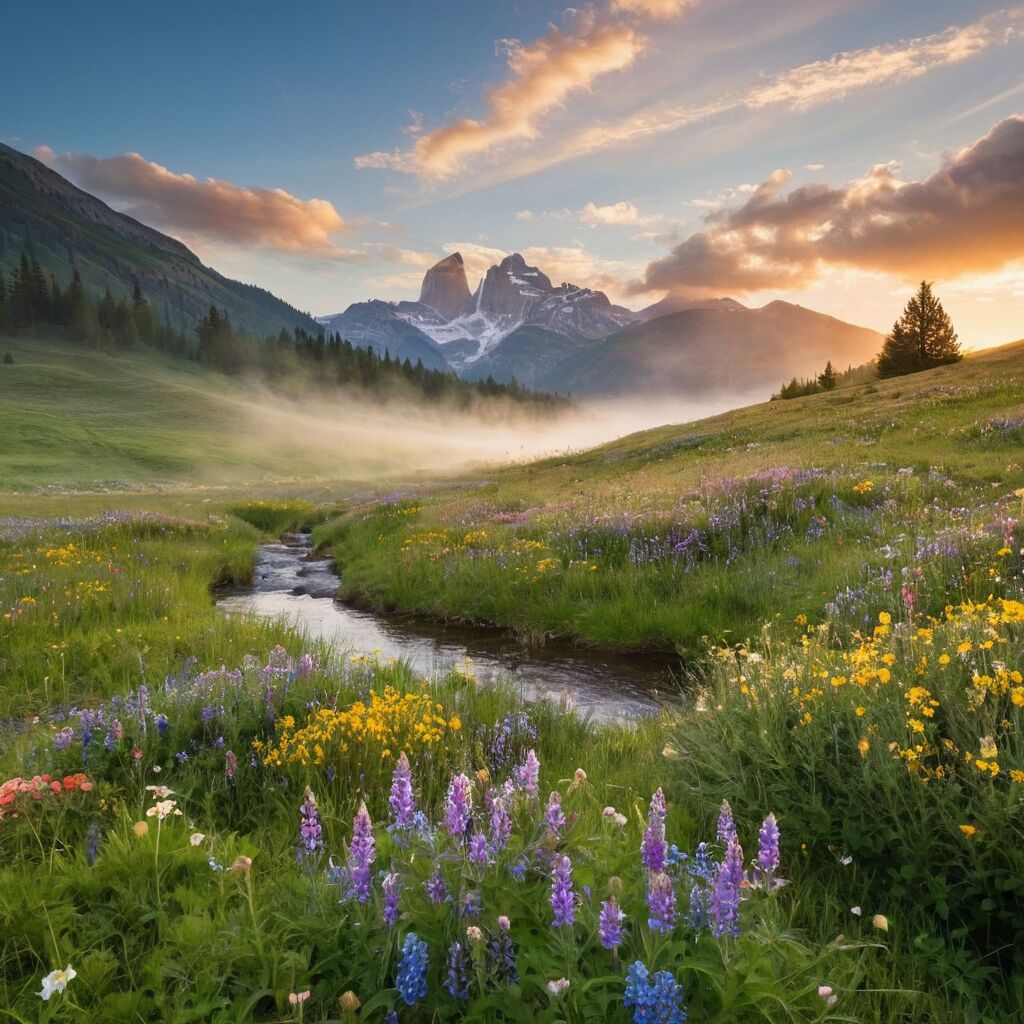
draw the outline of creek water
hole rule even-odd
[[[340,582],[330,559],[313,551],[305,534],[288,535],[283,543],[267,544],[258,550],[252,586],[221,595],[217,603],[226,614],[245,614],[285,621],[311,639],[328,642],[342,652],[404,659],[419,673],[429,676],[455,666],[468,667],[478,680],[513,679],[528,699],[552,698],[598,720],[631,719],[656,712],[661,706],[679,701],[680,659],[666,655],[593,651],[557,641],[527,647],[502,630],[382,614],[357,609],[335,599]]]

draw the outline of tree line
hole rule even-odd
[[[0,268],[0,333],[29,334],[56,333],[91,348],[109,352],[139,348],[152,348],[194,361],[229,375],[252,375],[281,387],[293,383],[324,388],[355,388],[372,392],[379,397],[402,392],[431,402],[466,405],[477,398],[503,398],[538,406],[566,405],[564,398],[523,388],[514,378],[506,384],[492,378],[472,383],[461,379],[453,372],[427,368],[421,362],[393,359],[386,350],[382,356],[371,347],[357,347],[337,334],[313,334],[301,328],[257,338],[234,328],[226,311],[212,306],[196,325],[194,339],[158,320],[136,277],[130,297],[114,298],[109,289],[99,298],[87,292],[76,269],[66,287],[61,287],[54,274],[47,276],[32,251],[27,249],[6,281]]]

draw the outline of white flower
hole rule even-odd
[[[204,834],[200,832],[193,832],[189,838],[190,845],[194,847],[202,844],[206,838]]]
[[[853,906],[850,911],[854,916],[860,917],[862,914],[862,908],[859,906]]]
[[[146,813],[147,817],[156,817],[161,821],[173,813],[182,813],[176,810],[176,801],[164,799],[159,801],[153,806],[147,809]]]
[[[483,934],[481,929],[477,926],[472,926],[467,927],[466,933],[468,941],[478,942],[483,940]]]
[[[162,785],[150,785],[145,787],[147,792],[153,794],[154,799],[161,800],[166,800],[169,796],[174,795],[174,791],[167,787]]]
[[[558,978],[560,979],[548,981],[546,987],[551,996],[557,998],[569,987],[570,983],[567,979],[563,978]]]
[[[69,981],[76,977],[76,972],[70,964],[63,970],[55,970],[43,978],[41,991],[37,994],[44,1000],[48,1000],[54,993],[63,993]]]

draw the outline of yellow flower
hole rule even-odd
[[[866,737],[862,736],[858,742],[858,749],[862,758],[866,756],[870,748],[870,743]]]
[[[1024,771],[1018,769],[1014,769],[1009,772],[1011,780],[1015,783],[1024,783]]]
[[[458,716],[454,716],[448,721],[448,726],[451,730],[455,731],[459,731],[462,726],[461,720]]]
[[[970,652],[973,648],[972,642],[968,641],[964,641],[959,644],[957,648],[957,652],[962,654]]]
[[[883,625],[887,625],[891,623],[891,617],[890,613],[884,611],[879,614],[878,618],[879,622]]]
[[[990,736],[986,736],[981,738],[979,742],[980,746],[980,752],[983,757],[989,759],[993,758],[997,756],[997,750],[994,738]]]
[[[977,834],[978,830],[975,826],[968,824],[961,824],[959,827],[960,831],[967,837],[973,837]]]
[[[855,710],[855,714],[859,717],[863,717],[866,713],[866,708],[863,706],[858,706]]]
[[[133,826],[133,832],[137,838],[141,838],[147,835],[149,831],[149,824],[144,821],[137,821]]]
[[[948,654],[942,653],[938,659],[938,663],[943,666],[949,664],[951,659]]]

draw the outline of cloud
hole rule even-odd
[[[362,254],[338,247],[334,239],[349,228],[330,201],[319,199],[302,200],[281,189],[242,187],[216,178],[198,179],[188,174],[178,174],[133,152],[107,158],[71,153],[58,154],[48,147],[40,147],[35,151],[40,160],[56,168],[84,189],[112,200],[120,209],[143,222],[169,231],[222,243],[296,253],[328,259],[356,259]]]
[[[805,169],[812,172],[818,172],[823,170],[825,165],[820,163],[809,163],[805,165]]]
[[[406,249],[386,243],[375,243],[372,247],[379,255],[390,262],[426,268],[434,265],[440,257],[435,253]]]
[[[685,8],[693,6],[698,0],[613,0],[610,8],[614,12],[644,16],[653,20],[669,20],[679,17]]]
[[[741,90],[700,103],[664,103],[648,107],[616,121],[595,124],[567,136],[559,143],[509,161],[500,169],[480,179],[485,185],[537,172],[560,163],[612,148],[677,131],[727,113],[746,109],[760,111],[774,106],[799,111],[839,100],[862,90],[895,85],[961,62],[990,48],[1024,38],[1024,6],[992,13],[964,27],[952,27],[932,35],[846,52],[789,69]]]
[[[609,9],[601,11],[589,6],[567,9],[572,24],[566,31],[552,25],[546,35],[527,45],[516,39],[499,40],[498,49],[505,54],[508,74],[504,82],[486,91],[487,114],[481,119],[463,118],[419,135],[411,149],[368,153],[355,157],[356,169],[389,169],[443,180],[457,175],[467,161],[512,143],[538,138],[540,120],[574,93],[589,90],[598,77],[630,67],[650,42],[640,31],[644,21],[674,19],[697,0],[613,0]]]
[[[692,296],[803,287],[826,270],[842,268],[890,274],[902,280],[949,279],[993,271],[1021,258],[1024,233],[1024,117],[1014,116],[997,123],[987,135],[945,160],[937,171],[921,181],[902,181],[894,164],[875,165],[866,175],[837,188],[815,183],[782,194],[792,175],[786,170],[775,171],[741,207],[710,214],[705,229],[685,239],[666,256],[647,265],[639,290],[666,290]]]
[[[656,215],[642,215],[635,205],[629,202],[621,201],[610,205],[598,206],[589,201],[579,212],[578,216],[580,221],[591,226],[611,226],[626,225],[633,226],[657,223],[661,218]]]
[[[515,216],[517,220],[525,222],[530,222],[534,220],[535,216],[534,212],[528,209],[526,209],[516,212]]]

